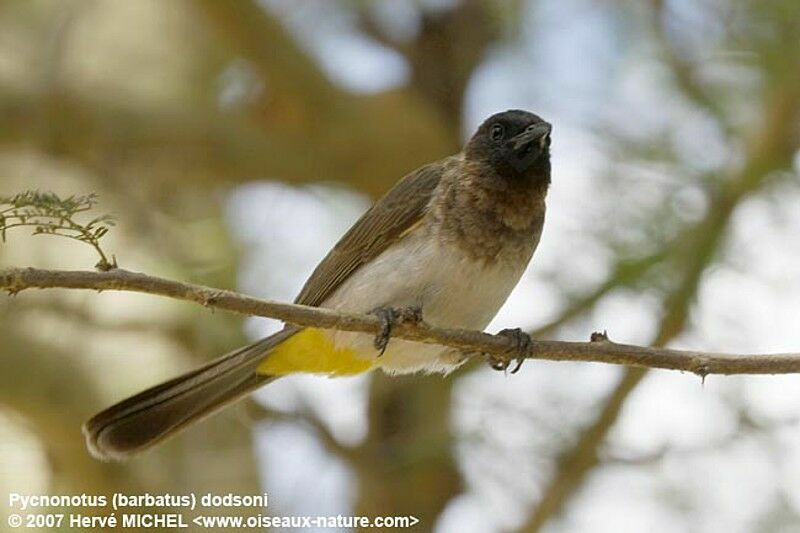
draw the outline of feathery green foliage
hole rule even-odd
[[[116,259],[113,255],[110,261],[102,249],[99,241],[115,223],[111,215],[103,215],[82,223],[75,220],[75,216],[90,210],[97,204],[97,194],[73,195],[63,199],[51,192],[25,191],[12,196],[0,196],[0,238],[5,243],[7,230],[16,227],[33,227],[33,235],[56,235],[80,241],[92,246],[101,258],[95,266],[100,270],[106,271],[116,267]]]

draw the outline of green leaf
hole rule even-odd
[[[114,267],[116,263],[110,263],[98,242],[114,224],[113,217],[107,214],[95,217],[83,224],[75,217],[80,213],[90,210],[98,203],[97,194],[73,195],[63,199],[54,193],[31,190],[18,193],[12,196],[0,196],[0,235],[0,239],[5,243],[7,230],[12,227],[23,226],[34,227],[33,235],[43,234],[56,235],[84,242],[92,246],[100,257],[99,265],[104,265],[105,269]]]

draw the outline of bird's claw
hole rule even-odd
[[[422,307],[415,305],[397,308],[399,315],[400,321],[405,323],[418,324],[423,321]]]
[[[381,322],[381,329],[376,336],[374,340],[374,346],[379,351],[379,355],[383,355],[388,345],[394,325],[398,323],[411,323],[416,324],[422,322],[422,309],[418,306],[395,307],[383,306],[373,310],[369,313],[378,317]]]
[[[500,371],[506,371],[510,365],[512,361],[516,361],[515,367],[511,370],[511,374],[517,373],[526,359],[528,350],[532,340],[530,336],[519,328],[503,329],[497,335],[511,338],[515,344],[511,354],[503,356],[494,355],[490,355],[489,360],[491,368]]]

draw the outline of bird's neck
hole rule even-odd
[[[462,161],[443,175],[440,192],[434,197],[431,213],[442,238],[456,245],[471,257],[487,262],[502,260],[523,260],[527,263],[538,241],[543,225],[545,210],[545,200],[549,179],[510,181],[491,175],[492,169]]]

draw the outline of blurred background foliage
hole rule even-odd
[[[0,196],[38,187],[64,195],[98,193],[102,210],[119,218],[105,245],[126,268],[289,301],[325,251],[363,210],[407,171],[456,151],[485,115],[512,107],[528,108],[554,123],[554,177],[544,238],[533,265],[492,327],[525,326],[537,336],[585,340],[592,330],[607,328],[613,340],[729,351],[796,351],[800,345],[800,154],[800,4],[794,0],[650,0],[642,2],[579,0],[262,0],[7,0],[0,2]],[[512,378],[472,363],[449,377],[288,378],[125,465],[94,462],[84,450],[79,424],[96,410],[277,327],[145,295],[52,292],[0,298],[0,487],[7,492],[55,493],[268,492],[273,514],[415,515],[426,531],[800,532],[800,381],[795,377],[713,378],[702,385],[692,376],[590,365],[530,362]],[[9,233],[10,243],[0,247],[0,266],[87,268],[94,264],[91,249],[58,239]]]

